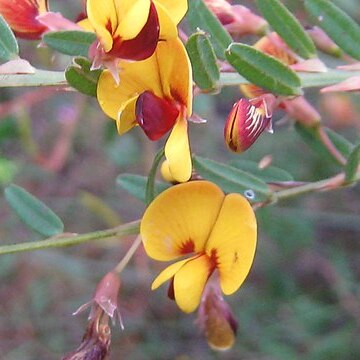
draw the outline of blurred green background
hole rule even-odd
[[[124,332],[118,326],[113,328],[111,359],[174,359],[178,360],[207,359],[246,359],[250,360],[297,359],[321,360],[360,359],[360,285],[360,185],[337,191],[308,195],[258,210],[259,242],[255,263],[246,282],[236,294],[227,298],[240,322],[235,348],[227,352],[217,353],[209,349],[203,336],[195,324],[196,314],[184,315],[166,295],[166,286],[152,293],[149,288],[152,279],[165,265],[149,260],[141,249],[121,276],[120,309],[125,325]],[[140,218],[145,206],[116,185],[116,175],[127,172],[146,175],[154,155],[161,143],[150,143],[138,128],[123,137],[117,136],[114,123],[103,115],[95,100],[74,92],[39,89],[0,89],[0,189],[12,182],[24,187],[51,207],[64,220],[66,232],[82,233],[102,229]],[[71,248],[4,256],[0,257],[0,360],[59,359],[63,354],[72,350],[80,343],[87,321],[87,313],[75,317],[71,315],[80,305],[90,300],[96,284],[106,272],[115,266],[132,243],[132,238],[94,242]],[[264,134],[247,153],[239,155],[228,152],[223,142],[223,125],[231,106],[241,95],[236,88],[227,88],[219,96],[203,95],[196,98],[195,108],[199,115],[208,120],[207,124],[190,124],[191,149],[199,155],[226,162],[239,158],[258,161],[268,154],[272,154],[273,164],[290,172],[299,181],[317,180],[335,174],[340,168],[309,149],[296,132],[291,121],[280,111],[275,116],[275,134]],[[354,142],[359,141],[360,118],[359,94],[318,96],[316,91],[308,91],[306,95],[322,114],[324,123]],[[2,245],[40,239],[18,220],[0,195],[0,241]],[[21,55],[38,68],[63,69],[72,61],[68,56],[52,56],[48,49],[36,47],[37,43],[20,41]],[[79,11],[81,3],[64,2],[50,3],[53,10],[62,10],[70,19]],[[337,1],[355,17],[360,18],[360,1]],[[288,1],[289,7],[295,10],[298,2]]]

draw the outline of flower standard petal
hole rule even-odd
[[[114,35],[119,37],[124,40],[128,40],[136,37],[141,30],[144,26],[148,19],[151,2],[150,0],[115,0],[117,11],[117,15],[119,18],[119,22],[117,27],[115,30]]]
[[[192,172],[192,166],[190,149],[188,136],[187,129],[188,125],[186,119],[180,116],[175,125],[166,143],[165,148],[165,156],[168,162],[170,172],[174,179],[179,182],[183,182],[188,181],[190,177]]]
[[[160,30],[159,39],[163,40],[167,39],[176,38],[178,34],[178,32],[176,24],[174,20],[168,12],[160,3],[156,2],[155,3],[156,9],[158,16],[159,20]]]
[[[161,79],[163,94],[167,97],[173,99],[186,108],[188,117],[192,112],[192,73],[190,61],[184,46],[180,40],[177,38],[159,43],[156,53],[157,54],[158,66]]]
[[[154,259],[162,261],[166,261],[175,259],[186,254],[199,253],[203,251],[211,230],[220,210],[224,197],[223,191],[215,185],[206,181],[195,181],[174,186],[161,193],[149,206],[145,212],[141,223],[140,230],[145,250],[148,256]]]
[[[206,246],[206,254],[216,259],[218,269],[220,277],[220,286],[225,295],[233,294],[241,285],[249,272],[255,255],[257,234],[257,225],[254,212],[249,203],[244,197],[239,194],[228,194],[225,198],[216,222],[213,228]]]
[[[185,15],[188,9],[188,1],[186,0],[176,0],[178,1],[170,0],[154,0],[156,6],[160,5],[165,8],[171,18],[176,25],[180,22]]]
[[[86,0],[86,8],[88,17],[105,51],[107,52],[111,50],[113,43],[113,39],[112,35],[111,30],[117,26],[117,11],[114,0],[106,0],[102,1],[94,0]]]
[[[209,257],[205,255],[201,255],[201,256],[186,262],[176,273],[174,277],[174,289],[175,301],[181,310],[187,313],[194,311],[200,303],[201,297],[206,283],[214,268],[214,264]]]
[[[112,49],[107,53],[114,57],[124,59],[136,61],[147,59],[149,57],[153,54],[156,48],[159,38],[159,20],[155,6],[151,4],[149,13],[147,21],[143,27],[137,35],[131,39],[125,40],[119,36],[115,35]]]

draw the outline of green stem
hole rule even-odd
[[[356,76],[360,76],[360,71],[354,71],[332,70],[330,68],[328,72],[309,73],[301,72],[297,73],[301,81],[301,87],[304,88],[317,87],[321,87],[334,84],[345,80],[351,77]],[[233,72],[234,73],[221,73],[220,79],[218,83],[219,87],[226,86],[237,86],[237,85],[249,83],[246,79],[237,73]]]
[[[164,148],[161,148],[156,154],[151,168],[149,173],[147,182],[146,187],[145,200],[147,205],[149,205],[155,197],[155,180],[157,169],[163,157],[165,152]]]
[[[84,234],[72,235],[62,235],[38,241],[22,243],[0,246],[0,255],[21,252],[38,250],[45,249],[78,245],[90,241],[100,240],[110,238],[138,234],[139,230],[140,220],[128,223],[109,229]]]
[[[34,74],[0,74],[0,87],[15,87],[38,86],[58,86],[67,85],[64,72],[56,71],[52,71],[42,70],[36,69]]]
[[[345,177],[344,173],[340,173],[333,177],[315,182],[309,183],[291,188],[278,191],[277,190],[274,194],[275,201],[283,200],[299,196],[300,195],[313,192],[326,190],[335,189],[340,187],[346,185],[345,181]],[[354,182],[359,181],[360,179],[360,170],[355,177]]]

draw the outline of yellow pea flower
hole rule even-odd
[[[187,0],[174,1],[166,0],[87,0],[86,4],[87,16],[89,17],[78,24],[88,30],[93,30],[97,35],[98,41],[92,49],[96,64],[107,61],[111,58],[118,58],[130,60],[142,60],[147,58],[152,55],[159,40],[176,37],[177,35],[177,25],[187,11]]]
[[[221,290],[227,296],[238,290],[248,274],[253,262],[256,247],[257,231],[257,225],[255,216],[250,204],[242,195],[233,193],[225,195],[219,187],[207,181],[194,181],[171,187],[162,193],[149,205],[142,219],[140,230],[144,247],[148,256],[156,260],[163,261],[179,260],[162,271],[152,284],[153,291],[168,280],[172,280],[170,286],[170,291],[180,309],[185,312],[192,312],[198,307],[206,284],[210,276],[217,271]],[[186,255],[191,256],[184,259]]]
[[[167,159],[170,173],[176,181],[181,182],[187,181],[190,177],[192,168],[187,128],[187,118],[192,114],[192,76],[191,65],[184,46],[178,38],[159,42],[155,53],[146,60],[134,62],[121,61],[118,66],[121,76],[121,81],[118,85],[111,72],[106,69],[100,76],[97,88],[97,98],[102,109],[108,116],[117,121],[118,134],[123,134],[138,124],[151,140],[158,140],[171,129],[171,133],[166,143],[165,150],[165,155]]]

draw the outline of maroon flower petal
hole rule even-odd
[[[132,60],[136,61],[143,60],[151,56],[154,52],[156,48],[159,38],[160,29],[159,25],[159,21],[155,5],[151,2],[150,8],[149,15],[146,23],[138,35],[134,39],[122,41],[121,38],[114,39],[113,47],[110,51],[109,54],[115,57],[128,60]]]
[[[173,103],[155,95],[151,91],[146,91],[140,95],[136,103],[136,120],[150,140],[157,140],[169,131],[174,125],[179,114],[179,110],[175,107]]]

